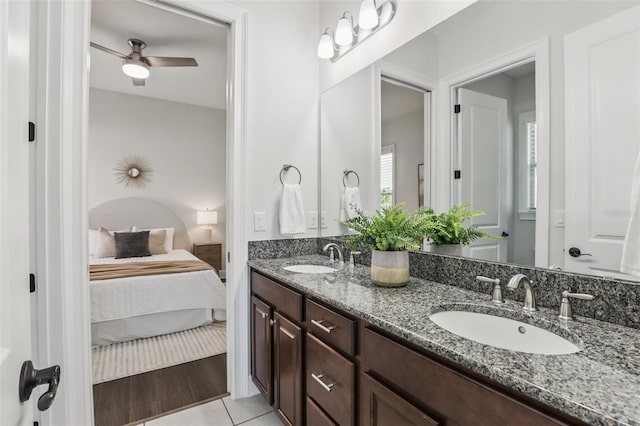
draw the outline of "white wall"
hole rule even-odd
[[[319,83],[317,44],[320,35],[319,26],[319,4],[314,1],[234,1],[237,5],[248,11],[246,98],[245,173],[247,192],[246,205],[246,236],[248,240],[283,238],[279,233],[278,210],[281,188],[278,176],[283,163],[290,163],[299,168],[302,174],[302,189],[306,211],[317,210],[318,197]],[[267,213],[266,231],[254,231],[253,214],[257,211]],[[318,229],[308,229],[306,233],[297,237],[314,237],[318,235]]]
[[[414,213],[418,208],[418,164],[424,163],[424,111],[422,109],[382,123],[382,145],[395,144],[395,203],[405,203],[406,209]],[[423,96],[418,91],[418,96]]]
[[[434,1],[418,0],[397,0],[397,10],[394,19],[384,28],[334,63],[328,60],[322,60],[320,64],[320,89],[324,91],[388,54],[454,14],[475,2],[475,0]],[[335,28],[336,23],[345,11],[350,11],[354,17],[354,22],[356,26],[359,8],[361,1],[320,1],[320,31],[316,36],[316,45],[321,33],[327,27]]]
[[[225,243],[225,111],[209,108],[96,89],[91,89],[89,115],[88,190],[88,202],[90,208],[108,200],[124,197],[140,197],[154,199],[168,206],[180,217],[185,224],[193,242],[205,241],[205,227],[196,225],[196,210],[208,208],[218,210],[218,224],[213,226],[213,237],[215,241]],[[113,169],[120,160],[130,155],[138,155],[149,163],[153,171],[150,183],[142,189],[126,188],[117,182]]]
[[[342,208],[341,199],[344,188],[342,178],[344,169],[355,170],[360,178],[360,191],[363,211],[372,213],[378,208],[379,198],[379,160],[380,150],[374,148],[374,81],[374,67],[370,66],[344,81],[334,88],[322,94],[321,105],[321,130],[323,142],[321,157],[321,209],[327,212],[327,228],[322,230],[321,235],[330,236],[347,233],[347,228],[337,222]]]
[[[564,79],[563,46],[565,35],[585,26],[633,6],[638,2],[612,1],[595,2],[549,1],[479,2],[466,9],[436,29],[439,51],[438,63],[440,78],[455,73],[504,54],[529,43],[548,37],[550,41],[550,182],[550,222],[551,226],[549,238],[550,256],[549,263],[564,265],[564,228],[554,227],[555,210],[564,210],[565,198],[564,168],[565,162],[564,133]]]

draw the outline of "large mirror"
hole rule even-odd
[[[474,225],[502,239],[482,239],[463,247],[462,256],[635,280],[619,269],[631,211],[632,183],[640,144],[640,7],[637,2],[621,1],[479,1],[321,94],[321,209],[328,217],[321,236],[345,235],[349,231],[337,222],[356,207],[369,215],[382,206],[402,202],[412,211],[425,204],[440,213],[453,205],[467,204],[486,213],[471,220]]]

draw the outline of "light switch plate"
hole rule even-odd
[[[308,224],[308,229],[317,229],[318,227],[318,212],[316,211],[309,211],[308,214],[308,219],[309,217]]]
[[[321,211],[320,226],[323,229],[327,228],[327,211]]]
[[[565,226],[565,211],[561,210],[556,210],[554,213],[554,226],[557,228],[564,228]]]
[[[264,212],[254,212],[254,231],[266,231],[266,213]]]

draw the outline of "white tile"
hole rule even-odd
[[[271,412],[268,414],[266,414],[248,421],[244,423],[241,423],[241,426],[282,426],[282,423],[275,413],[276,412]]]
[[[233,423],[229,417],[227,412],[221,400],[217,400],[201,405],[197,406],[146,422],[144,426],[233,426]]]
[[[272,408],[261,394],[253,396],[253,397],[235,400],[231,399],[231,397],[226,397],[222,399],[233,421],[236,425],[259,416],[263,415],[272,411]]]

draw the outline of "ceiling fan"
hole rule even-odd
[[[145,79],[150,75],[149,67],[170,67],[193,66],[198,66],[197,62],[194,58],[172,57],[142,56],[142,50],[146,47],[146,43],[139,39],[131,38],[128,42],[132,50],[130,54],[126,55],[98,44],[90,42],[90,46],[123,59],[122,71],[128,76],[132,78],[133,86],[145,86]]]

